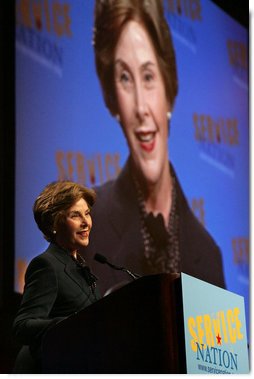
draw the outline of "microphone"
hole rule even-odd
[[[98,262],[104,264],[106,264],[112,268],[116,270],[120,270],[124,272],[125,272],[131,276],[133,280],[135,280],[141,277],[141,276],[135,273],[134,273],[127,269],[126,268],[117,266],[109,262],[106,257],[102,255],[97,253],[96,255],[95,253],[94,259]]]

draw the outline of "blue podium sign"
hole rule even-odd
[[[194,374],[243,374],[249,373],[249,363],[246,332],[245,310],[243,297],[200,280],[194,278],[182,272],[181,276],[183,303],[183,309],[187,373]]]

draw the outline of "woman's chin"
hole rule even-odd
[[[148,185],[154,185],[159,182],[158,181],[161,175],[161,172],[155,167],[152,166],[154,165],[149,165],[144,168],[143,167],[142,173],[142,177],[144,182]]]

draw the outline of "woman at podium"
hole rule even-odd
[[[35,221],[49,244],[47,250],[33,259],[28,266],[25,276],[25,286],[22,301],[14,323],[14,333],[18,341],[23,345],[16,361],[13,373],[40,373],[41,341],[46,332],[57,323],[69,316],[83,309],[98,300],[100,296],[96,283],[97,278],[92,273],[87,265],[84,257],[89,241],[90,233],[92,226],[91,209],[95,201],[95,191],[70,181],[64,181],[48,184],[35,201],[33,209]]]

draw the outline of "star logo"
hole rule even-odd
[[[218,335],[216,337],[217,341],[217,345],[221,345],[221,339],[222,339],[219,334],[218,332]]]

